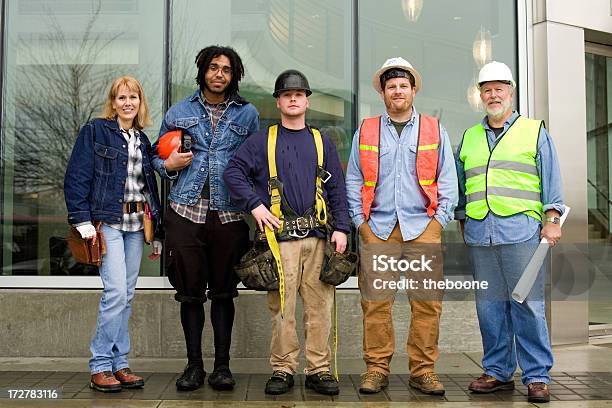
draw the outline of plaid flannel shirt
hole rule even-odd
[[[124,192],[124,203],[131,202],[147,202],[143,192],[146,186],[143,172],[142,159],[142,153],[139,147],[141,143],[139,132],[133,128],[128,130],[121,129],[122,134],[128,143],[127,175]],[[143,219],[144,211],[130,213],[124,213],[122,220],[119,224],[108,225],[113,228],[128,232],[138,231],[143,229]]]
[[[207,185],[205,185],[202,195],[198,201],[193,206],[178,204],[174,202],[170,203],[171,208],[180,216],[189,220],[195,223],[202,224],[206,222],[206,217],[209,207],[209,203]],[[202,96],[205,102],[204,106],[211,120],[213,135],[217,124],[228,106],[227,101],[217,104],[211,104]],[[221,223],[224,224],[243,220],[244,216],[242,212],[226,211],[219,211],[218,213]]]

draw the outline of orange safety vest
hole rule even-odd
[[[439,153],[440,134],[438,120],[431,116],[420,114],[417,152],[416,159],[416,171],[421,190],[429,200],[427,211],[429,217],[433,216],[438,206],[437,170]],[[381,116],[364,119],[361,125],[359,138],[360,160],[364,181],[362,188],[362,206],[366,221],[369,219],[372,204],[374,199],[379,169],[379,152]]]

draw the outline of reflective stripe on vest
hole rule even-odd
[[[524,213],[540,221],[542,216],[541,189],[540,180],[536,165],[537,146],[540,129],[543,125],[542,121],[529,119],[519,116],[490,152],[485,129],[480,123],[465,132],[459,157],[464,164],[465,175],[466,215],[474,219],[484,219],[490,210],[498,216],[508,216]]]
[[[416,159],[416,171],[421,189],[430,202],[427,209],[428,216],[432,217],[438,206],[438,197],[437,174],[440,138],[440,132],[438,120],[431,116],[420,114],[419,119],[418,144]],[[381,122],[381,116],[363,119],[360,129],[359,139],[360,161],[364,182],[362,189],[362,207],[366,222],[369,218],[372,204],[374,200],[376,184],[378,180],[379,162],[379,150]]]

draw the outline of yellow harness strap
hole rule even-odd
[[[320,133],[318,129],[312,128],[317,154],[317,164],[318,166],[317,171],[316,182],[315,205],[315,212],[317,219],[321,225],[325,225],[327,221],[326,210],[326,206],[325,202],[323,198],[322,181],[319,172],[323,170],[323,147],[322,138]]]
[[[280,254],[279,246],[274,232],[266,225],[264,229],[267,241],[276,262],[279,276],[279,288],[280,302],[281,318],[284,318],[284,296],[285,292],[284,281],[284,274]],[[277,179],[276,159],[275,155],[276,151],[276,143],[277,139],[278,125],[269,126],[267,145],[268,161],[269,166],[270,180]],[[283,215],[281,211],[281,198],[279,189],[277,184],[270,184],[269,189],[271,200],[270,210],[273,215],[280,219],[281,223],[280,231],[283,227]]]

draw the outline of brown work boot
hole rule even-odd
[[[536,382],[528,384],[528,402],[539,403],[545,403],[550,401],[550,392],[547,384],[542,382]]]
[[[500,390],[513,390],[515,387],[513,380],[506,382],[500,381],[494,377],[483,373],[479,378],[471,382],[468,387],[469,390],[475,393],[489,393],[494,392]]]
[[[141,376],[136,375],[128,368],[124,368],[114,373],[115,378],[120,382],[122,387],[130,389],[133,388],[142,388],[144,385],[144,380]]]
[[[418,389],[425,394],[436,395],[440,396],[445,394],[444,385],[440,381],[437,375],[433,372],[429,372],[417,377],[411,376],[409,380],[409,385],[414,388]]]
[[[371,394],[380,392],[383,388],[387,387],[389,383],[388,376],[382,373],[375,371],[369,371],[361,375],[361,381],[359,391],[360,393]]]
[[[117,392],[121,391],[122,387],[120,382],[116,379],[110,371],[105,371],[91,375],[90,386],[92,389],[103,392]]]

